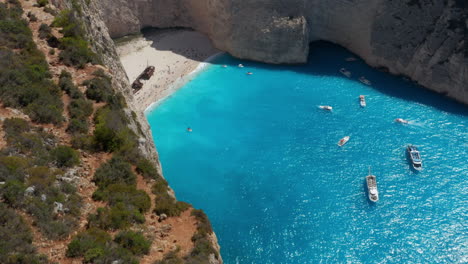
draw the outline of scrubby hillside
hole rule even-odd
[[[161,174],[155,153],[149,153],[144,145],[148,136],[143,130],[135,113],[129,108],[121,87],[116,88],[113,74],[105,65],[106,60],[90,41],[83,19],[83,7],[75,0],[67,9],[58,10],[46,0],[0,0],[0,200],[0,232],[2,239],[0,243],[0,263],[197,263],[220,262],[220,257],[212,242],[213,231],[205,214],[186,203],[177,201]]]

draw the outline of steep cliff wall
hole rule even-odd
[[[302,63],[307,59],[309,42],[317,40],[331,41],[347,48],[360,56],[371,66],[388,68],[391,73],[406,75],[430,89],[444,94],[468,104],[468,64],[467,31],[468,2],[464,0],[402,0],[398,1],[378,0],[182,0],[101,0],[97,4],[112,37],[117,37],[137,32],[140,28],[150,26],[163,28],[170,27],[190,27],[208,35],[217,48],[228,52],[237,57],[272,63]]]

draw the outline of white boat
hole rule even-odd
[[[371,85],[371,82],[363,76],[362,75],[359,79],[359,81],[363,83],[363,84],[370,85]]]
[[[223,68],[227,68],[227,65],[222,65]]]
[[[245,73],[248,75],[252,75],[254,73],[250,72]]]
[[[364,97],[364,95],[360,95],[359,98],[360,103],[361,107],[366,107],[365,95]]]
[[[238,67],[243,68],[245,66],[243,64],[239,64]]]
[[[349,136],[345,136],[345,137],[339,140],[338,145],[338,146],[342,146],[346,144],[349,140],[350,138]]]
[[[348,62],[350,62],[358,60],[354,57],[349,57],[344,60]]]
[[[407,148],[408,153],[412,163],[413,168],[416,170],[422,170],[422,160],[420,154],[418,150],[415,146],[411,145],[408,145]]]
[[[372,175],[369,166],[369,174],[370,175],[366,176],[366,180],[368,191],[368,195],[369,199],[373,202],[377,202],[379,199],[378,189],[377,187],[376,176]]]
[[[319,108],[322,109],[330,111],[332,111],[333,107],[332,106],[324,105],[320,105]]]
[[[410,122],[406,120],[401,118],[397,118],[396,117],[395,122],[406,124],[407,124]]]
[[[345,69],[346,68],[342,68],[338,71],[344,75],[349,78],[351,77],[351,72]]]

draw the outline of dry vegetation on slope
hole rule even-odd
[[[0,189],[0,235],[11,239],[0,241],[0,263],[116,263],[207,263],[210,255],[218,257],[209,238],[212,231],[208,220],[202,211],[191,209],[189,204],[176,201],[169,190],[168,185],[153,165],[138,149],[138,132],[129,128],[130,119],[135,118],[127,108],[124,97],[113,89],[111,76],[105,67],[98,65],[99,57],[90,49],[80,21],[81,7],[74,0],[72,10],[57,11],[45,0],[0,0],[0,88],[1,112]]]

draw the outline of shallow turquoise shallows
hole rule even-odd
[[[237,60],[229,56],[219,57],[210,67],[147,115],[160,156],[165,176],[179,198],[205,210],[209,217],[220,242],[222,255],[226,264],[244,263],[466,263],[468,259],[468,154],[468,112],[466,107],[397,77],[369,68],[363,61],[345,62],[352,54],[341,48],[327,43],[312,44],[309,64],[300,66],[276,66]],[[370,165],[377,178],[380,200],[375,204],[368,201],[365,180]],[[421,151],[424,169],[417,173],[410,166],[404,147],[413,143]],[[361,84],[357,79],[363,75],[373,83],[372,87]],[[367,108],[359,107],[358,95],[366,95]],[[342,148],[336,144],[343,136],[350,136],[349,142]],[[352,77],[348,78],[338,73],[341,66],[351,71]],[[332,105],[332,113],[319,109],[317,105]],[[411,124],[395,123],[394,118],[406,118]],[[236,67],[242,62],[246,68]]]

